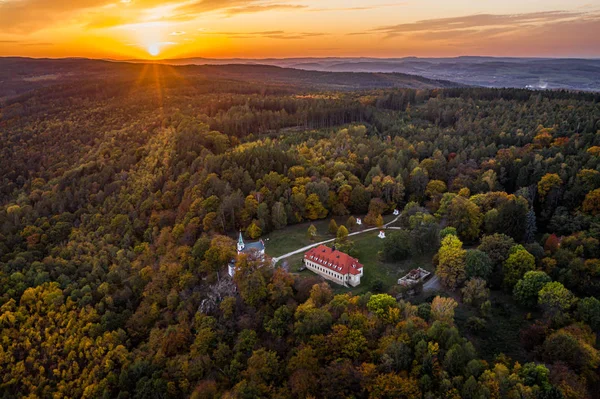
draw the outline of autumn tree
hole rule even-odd
[[[549,252],[552,253],[556,252],[559,248],[560,244],[560,240],[558,238],[555,234],[550,234],[546,240],[544,244],[544,249]]]
[[[251,225],[247,228],[246,233],[250,239],[256,239],[258,238],[262,235],[262,231],[255,221],[250,224]]]
[[[594,216],[600,214],[600,189],[596,189],[589,192],[585,197],[582,207],[583,211]]]
[[[501,234],[496,233],[496,234],[485,236],[482,239],[478,249],[486,253],[490,258],[495,267],[503,264],[509,257],[511,248],[515,245],[515,241],[511,237]]]
[[[443,181],[439,180],[430,180],[426,187],[425,194],[431,199],[433,199],[447,191],[447,187],[445,183]]]
[[[466,278],[465,267],[465,262],[466,252],[462,247],[462,243],[456,236],[448,235],[442,240],[441,247],[438,252],[439,263],[436,272],[443,284],[452,290],[454,290],[462,284]]]
[[[318,307],[322,307],[331,301],[333,297],[333,292],[331,288],[327,282],[321,282],[323,283],[313,285],[310,292],[310,298],[313,304]]]
[[[433,299],[431,305],[431,316],[434,321],[439,321],[445,323],[449,325],[453,325],[454,321],[454,311],[458,304],[454,299],[437,296]]]
[[[259,258],[255,258],[250,255],[243,254],[238,256],[236,264],[236,271],[234,276],[234,280],[239,289],[240,295],[247,304],[253,307],[258,307],[268,294],[267,284],[270,269],[265,261]]]
[[[337,229],[336,238],[336,242],[341,243],[345,242],[348,238],[349,233],[347,228],[343,225],[342,225]]]
[[[205,252],[201,267],[204,272],[214,272],[226,266],[236,256],[235,247],[236,249],[235,242],[230,238],[225,236],[217,235],[211,240],[209,249]]]
[[[559,282],[549,282],[542,287],[538,294],[538,303],[546,313],[552,316],[557,314],[566,312],[572,307],[576,300],[575,296]]]
[[[375,294],[377,295],[372,295],[367,304],[367,308],[373,313],[383,320],[392,323],[398,320],[399,316],[399,312],[397,310],[398,305],[396,299],[391,296],[387,294]]]
[[[321,202],[318,195],[313,193],[306,198],[306,203],[305,207],[306,211],[306,217],[311,220],[321,219],[327,216],[328,211],[324,207]]]
[[[478,206],[464,197],[458,196],[450,203],[448,210],[448,223],[453,227],[455,227],[460,238],[470,241],[475,240],[479,236],[481,223],[482,223],[483,217]]]
[[[537,188],[538,186],[538,193],[543,201],[544,200],[551,191],[560,187],[563,183],[563,182],[559,175],[555,173],[549,173],[544,175],[538,183]]]
[[[334,235],[336,234],[338,230],[338,226],[335,220],[335,219],[332,218],[329,223],[328,230],[330,234]]]
[[[486,286],[486,280],[479,278],[473,278],[466,281],[465,286],[461,290],[464,302],[469,305],[478,306],[487,300],[489,296],[489,290]]]
[[[528,251],[522,248],[511,253],[503,265],[503,271],[504,277],[503,282],[506,288],[512,289],[523,276],[529,271],[535,270],[535,258]]]

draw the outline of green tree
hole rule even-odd
[[[239,290],[241,298],[249,305],[256,308],[264,301],[268,294],[267,283],[268,278],[267,273],[269,269],[263,260],[257,259],[252,259],[247,255],[243,254],[238,256],[236,264],[236,271],[234,276],[234,280]]]
[[[329,223],[328,230],[330,234],[336,234],[338,230],[338,226],[335,220],[332,218]]]
[[[233,389],[240,394],[240,398],[247,396],[241,392],[246,392],[253,396],[263,397],[269,394],[272,390],[271,384],[278,378],[280,371],[280,364],[276,352],[268,351],[264,347],[254,351],[248,361],[247,368],[242,374],[248,385],[240,383]]]
[[[504,277],[503,282],[506,288],[512,289],[523,276],[529,271],[535,270],[535,258],[526,249],[519,249],[513,252],[504,263],[503,266],[503,271]]]
[[[457,236],[457,231],[455,227],[448,226],[446,227],[440,231],[440,239],[444,239],[445,237],[449,235],[453,235]]]
[[[572,307],[576,300],[575,296],[559,282],[550,282],[542,287],[538,294],[538,302],[544,311],[550,315],[555,315],[562,312],[567,312]]]
[[[594,297],[589,297],[581,299],[577,302],[577,314],[578,318],[586,323],[596,332],[600,331],[600,300]]]
[[[276,229],[280,229],[284,228],[287,224],[287,214],[284,206],[281,202],[277,202],[273,205],[271,214],[272,218],[273,227]]]
[[[317,235],[317,230],[316,228],[312,223],[307,230],[307,235],[310,240],[313,241],[316,239]]]
[[[476,249],[467,251],[465,259],[465,272],[467,278],[471,278],[478,277],[488,281],[493,271],[492,261],[488,255],[484,252],[480,250]]]
[[[331,314],[323,308],[319,308],[312,306],[309,302],[298,307],[295,313],[294,333],[300,338],[309,337],[310,335],[323,334],[329,329],[333,321]]]
[[[387,294],[377,294],[371,296],[367,304],[367,308],[378,317],[386,321],[391,323],[397,320],[398,314],[393,310],[396,310],[398,306],[396,299],[391,296]]]
[[[528,207],[529,207],[527,200],[522,197],[512,197],[499,207],[497,216],[495,221],[496,229],[518,241],[520,241],[524,239],[526,235],[528,226],[527,223],[529,211]]]
[[[347,228],[343,225],[339,226],[339,227],[337,231],[336,238],[336,242],[342,243],[346,241],[349,233]]]
[[[538,293],[547,283],[551,282],[551,278],[545,273],[541,271],[528,271],[516,284],[513,291],[513,295],[517,301],[524,306],[532,307],[536,305],[538,300]]]
[[[496,234],[485,236],[482,239],[478,249],[488,254],[494,266],[497,267],[501,266],[508,258],[510,253],[511,248],[515,245],[514,239],[506,235],[496,233]]]
[[[394,262],[406,259],[411,256],[411,238],[409,232],[401,229],[400,231],[396,231],[388,235],[384,241],[382,254],[383,258],[386,262]]]
[[[350,231],[354,231],[357,225],[357,223],[356,218],[355,218],[352,216],[350,216],[347,221],[346,224],[348,230]]]

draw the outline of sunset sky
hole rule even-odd
[[[501,1],[427,0],[185,0],[162,1],[151,0],[0,0],[0,56],[66,57],[71,56],[124,59],[130,58],[231,57],[292,57],[365,56],[378,57],[479,55],[510,56],[600,57],[600,0],[505,0]]]

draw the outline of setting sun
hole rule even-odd
[[[160,48],[158,44],[154,43],[148,46],[147,50],[150,55],[154,57],[160,54]]]

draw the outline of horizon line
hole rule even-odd
[[[356,60],[360,59],[371,60],[380,60],[435,59],[448,60],[466,58],[512,59],[541,60],[600,60],[600,55],[596,56],[504,56],[482,55],[435,56],[406,56],[392,57],[358,56],[330,56],[326,57],[310,56],[276,57],[216,57],[194,56],[171,58],[116,58],[102,57],[70,56],[58,57],[42,56],[38,57],[17,55],[1,55],[0,59],[15,58],[38,60],[90,60],[120,62],[142,61],[147,62],[174,61],[181,61],[197,59],[204,60],[226,61],[231,60],[265,61],[270,60],[298,60],[302,59],[327,60]]]

